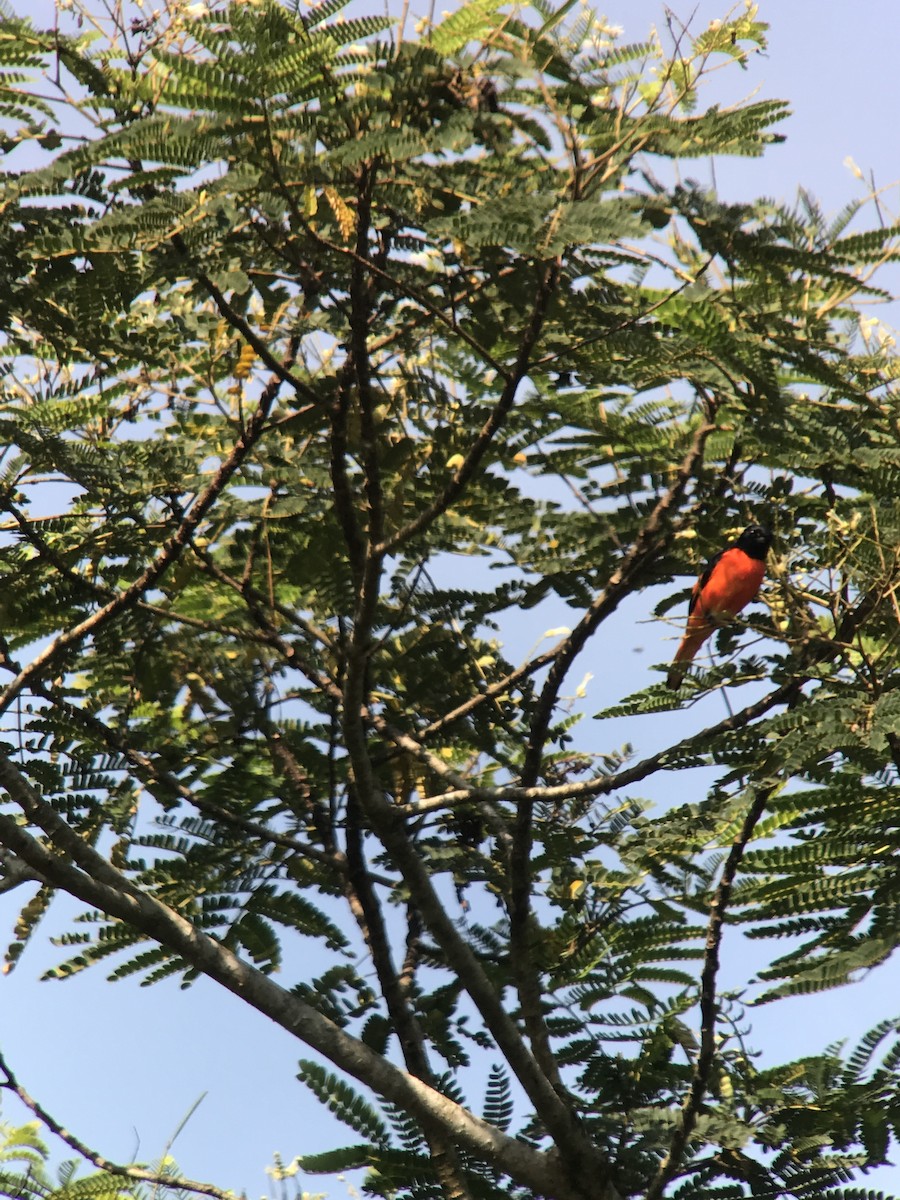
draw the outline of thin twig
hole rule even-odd
[[[55,1119],[42,1105],[31,1097],[18,1081],[1,1051],[0,1053],[0,1070],[5,1078],[0,1081],[0,1088],[15,1094],[22,1104],[47,1128],[57,1136],[76,1153],[104,1173],[138,1183],[148,1183],[154,1186],[213,1197],[217,1200],[234,1200],[234,1193],[220,1189],[211,1184],[195,1181],[170,1174],[155,1173],[135,1166],[124,1166],[111,1161],[89,1147]]]
[[[803,646],[792,678],[745,708],[715,724],[618,772],[581,782],[540,787],[503,786],[497,787],[463,787],[407,804],[403,810],[410,818],[440,809],[475,803],[517,803],[521,801],[557,803],[567,800],[599,797],[645,779],[659,770],[668,769],[681,759],[704,752],[719,736],[745,727],[777,706],[794,702],[811,678],[810,668],[837,658],[876,608],[882,594],[880,590],[874,589],[861,597],[855,606],[846,612],[833,638],[810,641]]]
[[[516,361],[511,370],[505,373],[505,384],[491,414],[465,455],[464,460],[442,492],[427,508],[405,526],[389,537],[376,549],[384,555],[395,553],[403,545],[428,527],[451,507],[461,496],[511,409],[520,385],[531,367],[531,353],[539,338],[550,301],[555,292],[561,270],[560,262],[556,261],[550,264],[540,264],[536,299],[529,321],[521,337]]]
[[[264,431],[266,419],[280,389],[281,377],[277,376],[270,380],[260,397],[256,410],[226,458],[220,465],[207,487],[199,494],[175,531],[166,541],[145,569],[133,583],[85,619],[59,635],[24,668],[0,694],[0,713],[6,711],[20,693],[35,679],[56,664],[63,651],[82,642],[140,598],[144,592],[157,583],[190,542],[197,529]],[[293,339],[284,359],[285,364],[293,362],[297,351],[297,342]]]
[[[469,714],[482,704],[505,694],[520,681],[531,676],[552,662],[557,651],[553,649],[532,659],[510,672],[501,679],[489,685],[485,689],[461,704],[455,709],[436,719],[416,733],[417,739],[423,742],[428,738]]]
[[[296,357],[296,348],[281,361],[274,356],[265,341],[233,307],[210,277],[197,267],[182,236],[176,233],[172,235],[172,242],[179,253],[193,268],[192,274],[208,293],[222,318],[238,332],[244,340],[255,350],[256,354],[281,383],[287,384],[293,391],[308,401],[309,409],[320,404],[320,397],[306,384],[292,373],[290,368]]]
[[[619,324],[607,327],[561,350],[537,360],[534,366],[545,368],[558,361],[576,354],[587,346],[633,328],[653,313],[669,303],[689,287],[697,283],[707,271],[714,260],[715,255],[711,255],[694,273],[686,277],[682,283],[674,288],[663,297],[638,313],[623,320]]]
[[[610,615],[665,546],[664,521],[679,501],[703,456],[706,442],[715,425],[711,419],[700,426],[672,484],[654,508],[619,568],[570,634],[557,649],[531,723],[522,772],[522,783],[526,788],[536,786],[551,719],[562,682],[576,656],[603,620]],[[531,908],[533,825],[534,801],[523,798],[518,803],[508,863],[509,881],[510,958],[526,1026],[535,1056],[560,1093],[564,1090],[543,1013],[543,992],[531,945],[534,921]]]

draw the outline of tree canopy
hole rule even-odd
[[[55,976],[97,966],[118,980],[210,977],[298,1038],[301,1081],[350,1128],[346,1145],[301,1158],[304,1173],[367,1167],[366,1191],[384,1197],[727,1200],[743,1196],[853,1196],[852,1180],[886,1158],[900,1119],[900,1041],[893,1013],[859,1045],[765,1068],[752,1055],[751,1015],[718,976],[722,938],[766,940],[765,1000],[841,986],[890,957],[900,936],[900,669],[898,663],[900,419],[894,339],[868,306],[889,298],[877,270],[895,256],[899,229],[858,202],[828,220],[813,201],[726,203],[690,177],[691,159],[763,153],[788,109],[774,99],[703,106],[705,75],[765,47],[765,27],[751,4],[703,30],[626,45],[585,6],[475,0],[432,22],[355,16],[335,0],[314,7],[246,0],[97,14],[48,32],[13,17],[0,22],[2,147],[0,439],[3,888],[24,896],[6,966],[12,969],[59,891],[82,903]],[[677,611],[704,560],[751,521],[775,534],[762,601],[718,634],[719,655],[670,692],[663,667],[624,679],[618,704],[598,714],[571,700],[580,673],[616,660],[606,622],[627,597],[667,583],[656,617]],[[551,600],[570,609],[570,625],[519,662],[504,630]],[[666,714],[714,691],[731,698],[723,718],[674,741]],[[637,717],[653,750],[617,746],[614,717]],[[671,773],[684,772],[692,802],[671,804]],[[6,1172],[3,1189],[21,1195],[23,1175]]]

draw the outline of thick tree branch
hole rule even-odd
[[[355,379],[360,420],[361,458],[366,509],[365,528],[365,547],[356,600],[353,640],[354,645],[365,648],[366,672],[380,589],[384,555],[379,549],[384,533],[384,504],[368,341],[373,309],[373,290],[371,285],[369,243],[372,213],[372,198],[376,183],[376,165],[370,162],[361,169],[358,182],[356,251],[351,268],[350,293],[350,356]]]
[[[385,800],[369,755],[367,727],[371,720],[368,698],[368,669],[381,566],[384,556],[401,544],[396,538],[377,546],[363,537],[355,511],[346,468],[347,394],[343,387],[341,408],[336,410],[332,428],[332,474],[337,508],[354,571],[356,598],[353,627],[347,649],[341,700],[341,724],[352,772],[355,795],[366,818],[402,872],[413,899],[425,923],[450,961],[543,1121],[573,1169],[579,1166],[596,1176],[604,1164],[577,1126],[572,1112],[563,1104],[523,1043],[517,1029],[477,959],[446,912],[396,810]],[[523,378],[558,272],[558,265],[541,269],[539,294],[517,358],[515,384],[510,383],[459,472],[453,496],[461,492],[513,402],[518,382]],[[367,351],[364,343],[351,352],[351,361]],[[444,509],[438,507],[418,528],[423,528]],[[414,533],[410,525],[401,540]],[[366,478],[369,491],[376,482]]]
[[[369,759],[364,725],[358,716],[361,699],[358,682],[345,696],[343,732],[353,770],[355,787],[368,820],[400,871],[423,920],[462,983],[566,1162],[571,1181],[604,1180],[608,1167],[578,1127],[576,1119],[553,1088],[525,1045],[517,1028],[479,962],[457,928],[435,890],[427,868],[407,834],[401,814],[383,796]],[[360,674],[351,652],[347,674],[359,680]]]
[[[724,864],[718,885],[710,903],[700,987],[701,1036],[699,1053],[695,1064],[690,1087],[681,1109],[681,1120],[672,1137],[670,1145],[646,1194],[645,1200],[659,1200],[668,1184],[676,1174],[700,1113],[708,1087],[716,1053],[716,1028],[718,1012],[717,980],[724,923],[736,876],[748,844],[777,784],[769,783],[753,787],[753,798]]]
[[[379,595],[383,557],[376,549],[384,535],[384,506],[368,343],[372,306],[371,270],[375,268],[369,258],[369,238],[376,165],[367,163],[361,170],[358,182],[356,251],[351,268],[350,295],[350,351],[360,415],[361,455],[367,511],[364,560],[359,579],[352,644],[360,653],[350,652],[359,674],[355,681],[353,665],[347,668],[347,687],[363,691],[360,705],[350,702],[349,718],[356,721],[368,706],[365,681],[368,671],[371,637]],[[434,1082],[423,1033],[394,967],[389,938],[365,860],[360,808],[355,789],[351,789],[347,812],[346,861],[348,870],[345,891],[372,959],[395,1034],[410,1074],[429,1084]],[[423,1122],[423,1132],[446,1200],[470,1200],[455,1144],[435,1122]],[[344,516],[345,533],[356,531]]]
[[[412,1075],[432,1085],[434,1081],[421,1028],[396,971],[381,907],[372,885],[365,860],[358,806],[353,796],[348,806],[346,859],[348,867],[346,893],[365,942],[369,949],[393,1028],[398,1037],[405,1064]],[[446,1200],[469,1200],[470,1194],[465,1182],[455,1145],[447,1139],[445,1130],[430,1122],[422,1127]]]
[[[565,1184],[558,1155],[542,1153],[501,1132],[394,1065],[261,972],[252,967],[149,894],[144,893],[76,834],[5,756],[0,756],[0,784],[23,811],[29,822],[42,828],[61,854],[34,838],[14,817],[0,812],[0,842],[53,886],[127,924],[174,953],[320,1053],[337,1067],[423,1122],[438,1123],[452,1140],[530,1189],[567,1200],[582,1200],[586,1194],[603,1200],[608,1195],[597,1177],[585,1189]]]
[[[344,365],[337,382],[337,393],[331,407],[330,418],[330,469],[334,501],[334,509],[343,535],[355,588],[358,592],[361,587],[366,558],[366,543],[358,521],[348,467],[349,455],[348,431],[350,402],[350,392],[353,370],[352,361]]]
[[[351,268],[350,291],[350,347],[359,405],[363,468],[367,510],[367,539],[370,547],[379,545],[383,535],[383,499],[378,451],[368,338],[373,305],[368,248],[372,209],[372,197],[376,182],[376,167],[368,164],[361,169],[358,191],[357,214],[357,247]]]
[[[372,958],[393,1026],[401,1045],[407,1066],[419,1079],[431,1081],[431,1073],[421,1029],[399,986],[399,977],[394,967],[390,944],[382,913],[373,889],[364,855],[362,831],[359,824],[359,813],[351,810],[358,807],[352,800],[347,835],[348,888],[352,893],[361,931]]]

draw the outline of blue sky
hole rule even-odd
[[[202,981],[186,992],[171,981],[146,990],[129,981],[110,986],[97,969],[64,983],[37,983],[39,974],[63,955],[45,944],[34,944],[12,975],[0,980],[4,1050],[25,1087],[81,1137],[113,1159],[149,1161],[161,1155],[180,1120],[203,1092],[207,1095],[172,1148],[185,1173],[257,1196],[269,1191],[264,1169],[276,1151],[285,1159],[338,1143],[343,1135],[294,1077],[304,1047],[213,985]],[[852,6],[835,0],[767,0],[760,15],[771,24],[769,53],[754,57],[747,71],[729,70],[721,84],[733,100],[752,93],[789,100],[794,114],[782,129],[789,139],[760,161],[720,162],[715,170],[718,186],[727,198],[792,197],[801,184],[834,213],[865,189],[845,160],[849,157],[883,189],[886,212],[900,212],[900,136],[897,132],[900,34],[900,5],[894,0],[865,0]],[[865,1030],[882,1017],[897,1015],[884,998],[900,994],[900,971],[892,964],[856,988],[759,1012],[752,1040],[771,1062]],[[628,605],[615,618],[606,636],[628,656],[629,670],[662,661],[671,653],[671,627],[639,624],[642,612]],[[640,40],[652,22],[663,22],[663,6],[653,0],[609,0],[604,9],[610,22],[625,27],[627,40]],[[711,0],[672,0],[670,7],[698,29],[728,8]],[[20,896],[0,897],[0,931],[11,931]],[[871,1185],[900,1191],[900,1168],[884,1170]],[[700,727],[710,714],[699,707],[680,717],[685,732]],[[50,9],[44,0],[18,0],[17,9],[42,15]],[[354,11],[383,12],[380,0],[355,0]],[[544,626],[528,631],[523,650],[541,636]],[[708,180],[708,166],[698,163],[688,172]],[[607,700],[600,680],[592,712]],[[726,947],[726,968],[740,949]],[[19,1119],[12,1107],[3,1106],[6,1120]],[[314,1192],[320,1187],[312,1178],[304,1185]],[[329,1188],[334,1197],[344,1192],[338,1184]]]

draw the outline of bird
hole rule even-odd
[[[765,575],[767,555],[772,542],[772,533],[758,524],[749,524],[735,541],[711,557],[694,585],[689,605],[687,626],[667,676],[666,683],[669,689],[676,690],[680,687],[689,665],[704,642],[714,631],[720,618],[737,615],[756,595]]]

